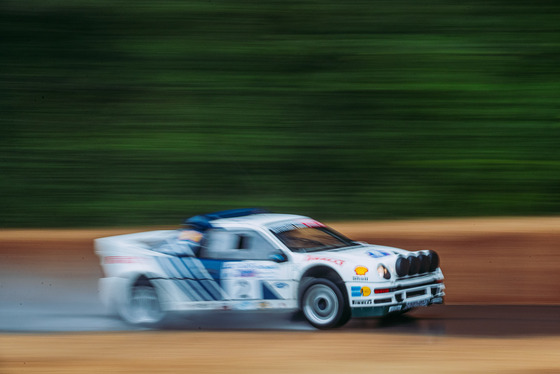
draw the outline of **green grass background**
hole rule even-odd
[[[5,1],[0,2],[0,227],[108,226],[173,224],[192,214],[229,208],[256,206],[314,216],[320,219],[385,219],[419,217],[559,214],[560,206],[560,1],[461,1],[439,0],[356,1],[312,0],[290,1],[189,0],[175,1]]]

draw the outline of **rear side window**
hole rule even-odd
[[[270,255],[274,252],[274,248],[270,242],[258,232],[252,231],[228,231],[216,229],[217,230],[211,230],[206,234],[205,242],[200,254],[201,258],[233,260],[269,260]]]

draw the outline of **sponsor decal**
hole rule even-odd
[[[324,261],[332,263],[340,266],[344,264],[345,261],[340,259],[331,258],[327,257],[317,256],[308,255],[306,259],[306,261]]]
[[[266,309],[270,307],[270,303],[266,302],[261,302],[257,305],[259,305],[259,308],[264,309]]]
[[[360,276],[364,276],[370,270],[367,267],[363,266],[357,266],[355,269],[355,271],[356,275]]]
[[[281,289],[288,287],[288,284],[283,282],[279,282],[274,284],[275,287]]]
[[[295,221],[283,224],[270,227],[270,230],[275,233],[279,233],[294,230],[299,228],[314,227],[325,227],[325,225],[315,220],[311,219],[302,219],[304,220]]]
[[[242,270],[244,269],[240,270],[239,275],[241,277],[255,277],[256,275],[256,274],[255,270],[249,269]]]
[[[228,262],[224,263],[223,268],[226,269],[252,270],[275,270],[279,267],[275,264],[261,264],[255,263],[239,262],[231,261],[233,262]]]
[[[138,257],[128,256],[108,256],[103,259],[104,264],[109,264],[130,263],[139,263],[143,262],[143,259]]]
[[[366,296],[366,297],[371,295],[371,290],[369,287],[365,286],[361,287],[362,286],[352,286],[351,289],[351,296],[354,297],[359,297]]]
[[[370,257],[377,258],[385,257],[390,255],[390,253],[384,251],[378,250],[370,250],[372,251],[368,251],[367,253]]]
[[[270,278],[274,278],[279,267],[275,264],[260,264],[256,263],[236,262],[231,262],[225,262],[221,271],[222,277],[227,278],[249,278],[253,277]]]
[[[368,279],[368,277],[364,275],[370,270],[367,267],[363,266],[357,266],[355,269],[356,276],[353,276],[353,280],[356,281],[367,281]]]
[[[352,304],[355,305],[369,305],[373,304],[373,300],[369,299],[370,300],[352,300]]]
[[[325,225],[315,220],[311,219],[307,219],[300,221],[300,223],[307,227],[325,227]]]

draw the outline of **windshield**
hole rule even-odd
[[[296,227],[295,225],[290,229],[284,230],[282,231],[271,229],[271,232],[284,244],[293,252],[313,252],[341,248],[356,245],[356,243],[340,234],[323,225],[312,227]]]

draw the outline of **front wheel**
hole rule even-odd
[[[308,322],[315,327],[321,329],[327,329],[342,326],[350,319],[350,309],[340,289],[332,281],[325,279],[312,278],[304,284],[301,302],[301,307],[304,315]]]

